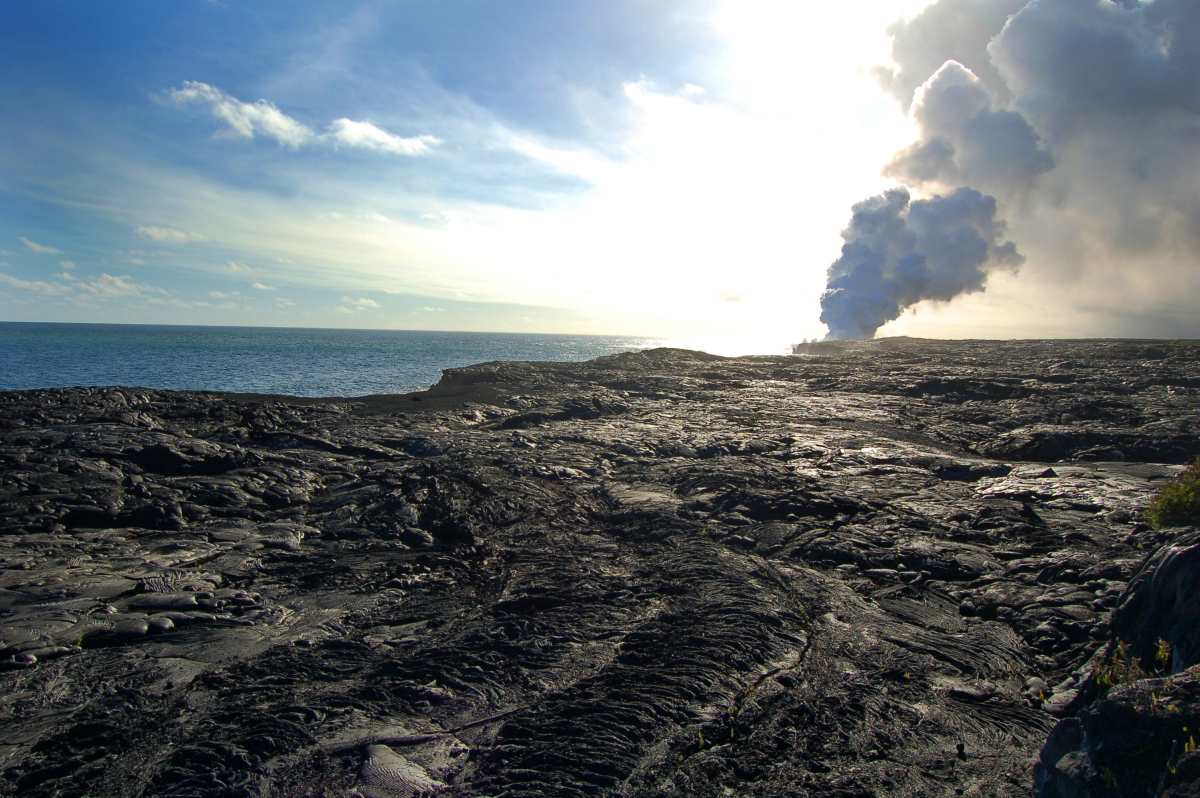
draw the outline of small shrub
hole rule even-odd
[[[1157,494],[1146,511],[1146,516],[1152,527],[1156,529],[1173,526],[1200,525],[1200,458]]]
[[[1172,661],[1172,649],[1170,643],[1164,639],[1160,638],[1157,642],[1154,659],[1159,672],[1167,669]]]
[[[1105,692],[1111,688],[1126,684],[1130,684],[1150,676],[1138,660],[1130,653],[1127,642],[1119,640],[1115,650],[1105,660],[1094,667],[1093,674],[1096,684]]]
[[[1118,640],[1115,649],[1101,662],[1094,666],[1092,673],[1096,685],[1105,693],[1112,688],[1149,678],[1166,674],[1170,665],[1172,649],[1170,643],[1163,639],[1159,639],[1156,644],[1153,656],[1153,664],[1147,669],[1139,658],[1132,653],[1128,643],[1123,640]],[[1161,700],[1156,693],[1151,693],[1151,704],[1156,709]]]

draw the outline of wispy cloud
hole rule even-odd
[[[586,150],[561,148],[542,143],[527,135],[514,135],[508,139],[507,144],[513,151],[564,174],[575,176],[591,182],[597,182],[613,174],[616,165],[596,153]]]
[[[75,269],[77,265],[75,261],[67,259],[59,261],[61,268],[67,271],[71,271]]]
[[[182,86],[169,92],[168,97],[178,105],[198,104],[207,107],[212,114],[226,124],[230,133],[241,138],[252,139],[257,135],[273,139],[282,145],[297,148],[311,141],[315,135],[311,129],[281,111],[270,102],[262,99],[252,103],[241,101],[206,83],[195,81],[186,81]]]
[[[137,234],[143,238],[162,243],[178,244],[199,242],[206,240],[204,236],[196,233],[163,226],[145,225],[136,228]]]
[[[237,274],[250,274],[253,270],[245,264],[235,261],[229,261],[226,266],[226,269],[230,272]]]
[[[252,288],[262,291],[272,291],[276,289],[272,286],[257,281],[252,284]]]
[[[167,97],[177,105],[198,105],[206,107],[213,116],[225,123],[227,133],[239,138],[252,139],[261,136],[293,149],[314,145],[328,145],[337,148],[344,147],[404,156],[423,156],[441,142],[436,136],[426,134],[410,137],[402,137],[383,129],[372,123],[343,117],[332,120],[325,133],[318,133],[308,126],[285,113],[268,100],[260,99],[254,102],[242,101],[209,84],[188,80],[179,88],[168,92]]]
[[[379,303],[372,299],[364,297],[354,298],[346,296],[341,303],[336,309],[339,313],[350,314],[368,310],[376,310],[381,307]]]
[[[4,285],[12,289],[47,296],[60,296],[70,292],[70,286],[42,281],[30,281],[21,279],[0,272],[0,285]]]
[[[388,132],[367,121],[357,121],[346,118],[338,118],[331,123],[328,135],[336,146],[344,146],[408,156],[422,155],[441,142],[437,137],[430,135],[422,135],[414,137],[401,137]]]
[[[12,289],[45,296],[72,297],[78,299],[103,299],[136,298],[147,300],[164,298],[170,296],[170,291],[138,282],[128,276],[103,273],[97,277],[89,280],[81,280],[67,272],[61,272],[57,275],[59,282],[27,280],[0,273],[0,283]]]
[[[38,254],[62,254],[61,250],[52,246],[39,243],[24,237],[18,237],[28,250]]]
[[[142,297],[150,295],[164,295],[168,293],[163,289],[152,287],[138,282],[127,276],[116,276],[104,273],[95,279],[78,283],[78,289],[86,294],[105,299],[128,297]]]

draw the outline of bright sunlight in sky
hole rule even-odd
[[[928,3],[860,0],[818,5],[780,1],[449,4],[301,3],[264,10],[251,3],[182,1],[178,3],[75,4],[75,15],[56,14],[35,3],[11,10],[22,44],[2,59],[6,95],[26,98],[0,125],[6,143],[0,153],[0,316],[11,320],[116,321],[616,333],[728,342],[710,348],[776,351],[791,341],[823,334],[818,302],[852,204],[891,185],[881,166],[917,134],[901,106],[881,88],[873,69],[890,61],[889,24]]]

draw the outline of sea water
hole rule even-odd
[[[283,394],[301,396],[353,396],[421,390],[437,382],[443,369],[496,360],[537,361],[576,361],[660,345],[657,339],[634,337],[492,333],[232,327],[31,323],[0,322],[0,390],[58,387],[115,385],[173,389]]]

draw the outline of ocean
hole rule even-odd
[[[581,361],[604,355],[662,345],[658,339],[640,337],[239,327],[35,323],[0,322],[0,390],[79,386],[117,385],[172,389],[282,394],[301,396],[354,396],[422,390],[437,382],[443,369],[496,360],[543,361]]]

